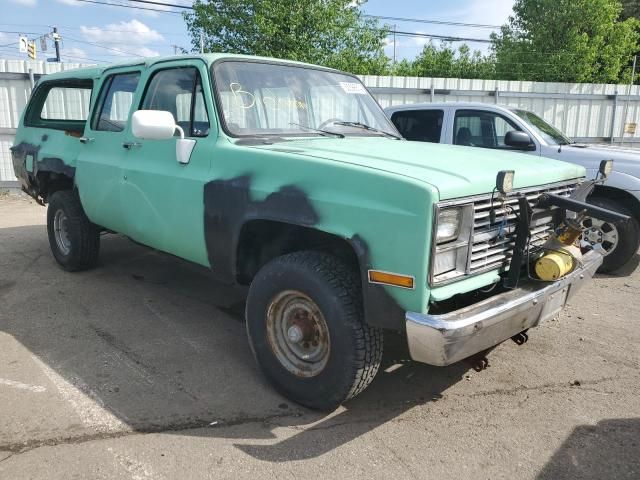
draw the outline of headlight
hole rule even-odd
[[[436,241],[437,244],[442,244],[454,240],[458,237],[460,229],[461,215],[462,210],[458,207],[453,207],[440,210],[438,216],[437,222]]]
[[[436,205],[434,214],[437,223],[434,227],[434,238],[430,269],[430,285],[443,283],[465,275],[470,247],[470,241],[474,220],[474,203],[466,203],[457,205]]]

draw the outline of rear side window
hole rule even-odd
[[[140,72],[132,72],[130,73],[115,74],[108,77],[103,85],[98,104],[92,122],[92,130],[103,131],[120,132],[125,129],[133,99],[140,77]]]
[[[436,143],[440,143],[444,114],[444,110],[410,110],[397,112],[392,115],[392,121],[400,132],[407,140]]]
[[[157,110],[168,111],[172,113],[177,123],[184,131],[187,136],[198,137],[208,136],[209,131],[209,120],[199,74],[197,68],[176,68],[159,71],[153,74],[149,82],[142,102],[141,109],[148,110]]]
[[[69,131],[78,131],[82,132],[89,114],[89,106],[93,82],[89,80],[65,80],[54,82],[46,82],[38,87],[33,96],[25,116],[25,126],[55,129]]]
[[[54,86],[49,90],[40,115],[41,120],[78,120],[85,121],[88,117],[88,113],[91,90],[90,88],[72,87],[60,87]]]

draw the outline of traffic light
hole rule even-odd
[[[27,53],[29,58],[33,60],[36,60],[36,45],[35,41],[34,41],[27,43]]]

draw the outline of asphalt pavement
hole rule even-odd
[[[618,276],[599,276],[580,292],[558,318],[530,331],[530,339],[523,347],[508,341],[489,355],[490,368],[477,373],[464,362],[444,369],[413,363],[399,339],[389,337],[382,370],[365,393],[330,415],[309,411],[276,394],[261,375],[248,348],[242,314],[244,293],[212,282],[204,269],[132,243],[121,235],[103,235],[99,267],[84,273],[67,273],[58,268],[49,251],[45,227],[46,209],[23,196],[1,195],[0,200],[0,479],[27,479],[376,478],[499,479],[640,479],[640,270],[634,270],[640,256]]]

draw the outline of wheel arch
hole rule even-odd
[[[620,203],[630,210],[635,218],[640,222],[640,200],[627,191],[619,188],[602,185],[597,185],[591,195],[595,197],[601,197],[616,201]]]

